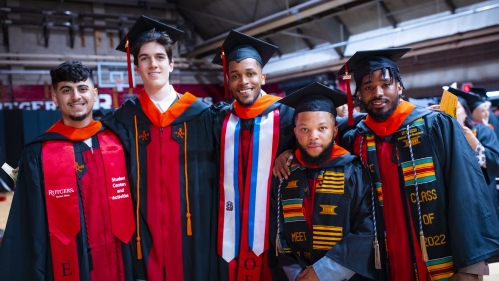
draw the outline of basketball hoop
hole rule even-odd
[[[123,80],[122,78],[118,76],[119,77],[115,77],[114,80],[116,87],[116,88],[118,92],[122,92],[123,90]]]

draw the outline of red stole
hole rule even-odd
[[[80,212],[78,197],[77,174],[70,172],[80,168],[75,161],[73,145],[72,141],[58,140],[51,140],[42,143],[42,163],[43,171],[48,224],[55,281],[66,280],[79,280],[79,270],[76,243],[76,236],[81,229]],[[111,220],[111,227],[113,235],[124,243],[128,243],[134,231],[133,212],[130,192],[128,182],[123,149],[117,137],[109,131],[105,131],[97,135],[102,153],[103,162],[107,164],[104,168],[104,173]],[[61,124],[54,126],[49,130],[57,132],[54,128],[61,128],[67,132],[68,126]],[[82,132],[72,135],[79,137],[88,136],[89,131],[81,128]],[[115,186],[120,184],[119,189]]]

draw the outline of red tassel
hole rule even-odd
[[[225,97],[227,101],[229,97],[228,94],[228,81],[227,83],[228,77],[228,73],[226,61],[226,57],[224,51],[223,44],[221,47],[221,53],[223,71],[224,81],[224,85]]]
[[[347,63],[344,64],[345,68],[345,75],[343,76],[343,80],[345,80],[346,87],[347,91],[347,95],[348,115],[348,124],[349,126],[353,126],[354,125],[353,112],[354,107],[353,106],[353,99],[350,87],[350,83],[351,75],[348,74],[348,70]]]
[[[127,60],[128,74],[129,90],[129,94],[132,94],[133,92],[133,81],[131,61],[130,48],[129,40],[128,37],[128,33],[126,36],[126,42],[125,46],[127,54]]]

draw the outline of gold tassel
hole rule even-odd
[[[428,256],[425,243],[424,235],[422,231],[420,233],[420,243],[422,254],[423,261],[427,262],[428,260]]]
[[[139,261],[140,259],[141,261],[142,257],[141,242],[140,237],[137,237],[137,257]]]
[[[377,269],[381,269],[380,253],[379,244],[377,239],[374,240],[373,245],[375,253],[375,268]]]
[[[187,220],[187,234],[188,236],[192,236],[192,232],[191,219],[191,214],[189,213],[186,214]]]

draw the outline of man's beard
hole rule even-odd
[[[396,101],[392,103],[392,107],[388,110],[385,112],[374,112],[368,105],[372,102],[376,100],[389,100],[386,98],[377,98],[371,100],[367,103],[361,102],[361,105],[364,111],[366,111],[370,117],[376,121],[381,122],[383,122],[387,120],[393,113],[397,107],[399,103],[399,99],[396,99]]]
[[[77,116],[73,115],[69,115],[70,119],[74,121],[81,121],[85,120],[86,116],[87,118],[88,113],[84,113],[84,114]]]
[[[238,102],[241,106],[246,107],[248,107],[254,104],[259,97],[260,97],[261,93],[261,88],[258,90],[258,94],[251,100],[246,102],[242,102],[242,101],[238,99],[236,95],[234,95],[234,97]]]
[[[298,145],[299,150],[300,150],[302,161],[304,161],[306,165],[313,166],[320,166],[328,161],[331,157],[332,152],[334,144],[334,141],[331,141],[319,155],[315,157],[309,155],[307,151],[299,144]]]

